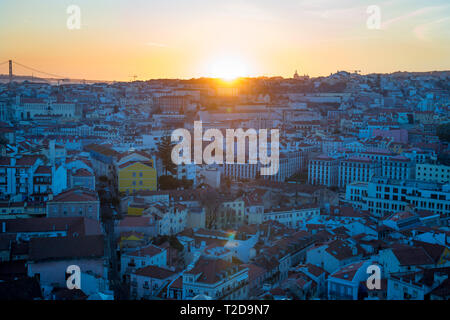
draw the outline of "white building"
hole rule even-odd
[[[327,280],[328,288],[328,299],[333,300],[358,300],[358,293],[359,287],[361,282],[366,281],[369,275],[367,272],[367,268],[373,263],[369,261],[361,261],[359,262],[353,263],[345,266],[339,269],[330,275]]]
[[[248,268],[233,264],[227,261],[220,259],[207,259],[202,257],[198,260],[193,268],[183,274],[183,299],[189,300],[198,295],[204,295],[216,300],[224,299],[227,300],[231,299],[236,300],[248,299],[248,287],[249,281],[248,272]]]
[[[338,185],[339,163],[337,159],[326,156],[320,156],[309,161],[308,170],[308,183],[315,185],[323,185],[329,187]]]
[[[277,173],[273,175],[262,175],[259,177],[266,179],[276,181],[284,181],[296,173],[301,170],[304,162],[304,157],[303,152],[299,151],[295,152],[291,152],[279,155],[279,168]],[[247,163],[241,164],[237,163],[229,164],[227,163],[223,164],[223,172],[225,176],[231,177],[235,179],[254,179],[260,175],[261,167],[265,167],[258,162],[257,164],[251,164]]]
[[[188,209],[185,205],[178,203],[167,205],[162,203],[158,203],[144,210],[144,215],[149,214],[153,214],[155,218],[157,225],[157,233],[160,235],[174,235],[182,231],[186,228],[188,213]]]
[[[311,218],[320,216],[320,208],[313,206],[308,206],[300,208],[290,208],[288,209],[284,208],[272,209],[265,212],[263,218],[263,222],[271,220],[277,221],[289,227],[294,228],[302,226],[306,220]]]
[[[131,274],[130,279],[131,298],[136,299],[150,299],[160,294],[162,289],[166,287],[178,274],[172,271],[152,265],[138,269]]]
[[[412,180],[400,181],[392,180],[385,178],[373,178],[370,182],[362,183],[354,183],[347,185],[345,199],[360,209],[367,210],[378,217],[382,217],[400,211],[404,211],[408,205],[419,210],[425,210],[440,214],[442,218],[448,218],[450,211],[450,185],[440,185],[436,183]]]
[[[413,163],[408,158],[401,156],[395,156],[397,157],[392,157],[383,162],[382,169],[382,176],[390,179],[399,180],[406,180],[414,178],[414,170]]]
[[[130,273],[137,269],[149,266],[167,267],[167,250],[161,248],[151,244],[149,245],[138,249],[134,251],[123,253],[121,257],[121,274]]]
[[[46,100],[42,99],[26,98],[19,98],[19,96],[16,100],[16,105],[14,106],[15,112],[15,118],[18,120],[31,120],[38,116],[58,116],[62,118],[69,119],[75,119],[79,117],[76,113],[76,106],[74,103],[70,103],[54,100],[56,99],[50,99]]]
[[[371,160],[367,158],[349,158],[351,159],[342,160],[340,161],[339,170],[339,174],[338,187],[344,187],[348,184],[354,182],[366,182],[370,180],[373,176],[379,174],[380,167],[378,163]]]
[[[417,164],[415,174],[416,179],[422,181],[426,181],[442,183],[450,183],[450,166],[441,165],[435,164]]]

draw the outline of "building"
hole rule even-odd
[[[367,158],[348,158],[350,159],[341,160],[339,164],[339,175],[338,186],[344,189],[346,185],[353,182],[366,182],[370,180],[373,176],[379,174],[380,167],[378,163]]]
[[[308,166],[308,183],[315,185],[323,185],[329,187],[336,186],[338,185],[339,167],[339,160],[331,157],[325,156],[319,156],[310,160]]]
[[[306,206],[299,208],[278,208],[267,210],[264,214],[263,221],[267,221],[271,220],[276,221],[285,225],[291,228],[297,228],[302,227],[306,220],[311,218],[320,216],[320,208],[313,206]]]
[[[87,189],[79,188],[75,188],[63,192],[49,200],[46,205],[46,211],[47,217],[84,217],[99,220],[100,218],[100,203],[97,192]]]
[[[42,160],[36,155],[29,155],[17,156],[11,157],[0,157],[0,197],[4,198],[8,197],[12,198],[16,201],[22,201],[28,196],[34,193],[34,181],[35,183],[34,175],[38,167],[42,165]]]
[[[128,194],[133,193],[137,191],[152,191],[157,189],[157,175],[156,170],[154,166],[153,160],[149,160],[144,162],[136,161],[129,161],[119,165],[118,168],[118,184],[119,192],[124,192]]]
[[[216,217],[215,226],[218,228],[224,228],[232,226],[241,225],[243,224],[246,218],[245,215],[245,203],[243,199],[237,198],[236,199],[232,198],[224,198],[218,209],[218,213]]]
[[[360,283],[367,280],[368,276],[367,269],[372,263],[369,261],[362,261],[347,265],[341,268],[330,275],[327,280],[328,288],[328,299],[333,300],[358,300],[359,294],[360,294],[359,289]]]
[[[76,119],[80,117],[78,116],[75,103],[70,103],[54,99],[44,100],[46,99],[28,98],[24,98],[17,97],[15,106],[14,104],[15,116],[16,120],[30,120],[42,118],[43,116],[47,116],[56,117],[63,119]]]
[[[135,271],[135,270],[149,266],[155,266],[163,268],[167,266],[167,250],[151,244],[150,245],[128,252],[123,253],[121,257],[121,275],[129,274]]]
[[[450,183],[450,166],[441,165],[437,164],[430,164],[420,163],[416,165],[415,178],[420,181],[425,181],[443,183]]]
[[[86,189],[95,190],[95,175],[89,171],[83,168],[81,168],[77,170],[76,171],[69,174],[69,187],[72,188],[81,187]]]
[[[448,290],[450,268],[437,268],[427,269],[391,275],[388,280],[388,285],[387,300],[424,300],[429,297],[432,300],[440,295],[442,297],[437,299],[444,299],[448,298]]]
[[[317,266],[330,273],[334,272],[339,269],[348,264],[358,261],[362,258],[362,252],[353,244],[349,242],[338,239],[323,244],[319,244],[309,249],[306,254],[306,262]]]
[[[245,163],[242,164],[238,163],[223,163],[223,174],[234,179],[254,179],[258,177],[274,181],[284,181],[296,173],[302,170],[304,162],[304,155],[302,151],[292,152],[280,153],[279,158],[279,166],[277,174],[261,176],[260,173],[261,167],[265,167],[259,162],[255,164]]]
[[[397,180],[406,180],[414,178],[414,167],[412,162],[408,158],[401,156],[395,156],[397,157],[392,157],[384,161],[382,165],[382,176],[390,179]]]
[[[131,274],[130,289],[131,290],[130,294],[132,299],[149,299],[158,296],[162,293],[166,294],[162,290],[167,287],[178,274],[178,273],[153,265],[150,265],[145,267],[138,269]]]
[[[442,220],[447,220],[450,213],[450,186],[430,182],[411,180],[400,181],[377,177],[366,183],[354,183],[347,185],[345,199],[353,205],[361,209],[366,210],[378,217],[383,217],[399,211],[405,211],[408,206],[420,211],[424,210],[440,214]]]
[[[83,272],[89,271],[106,279],[107,277],[106,259],[104,245],[105,241],[103,235],[87,235],[89,236],[68,237],[31,238],[29,245],[29,257],[27,263],[27,275],[30,277],[35,277],[39,282],[45,296],[45,289],[50,287],[50,290],[55,287],[66,288],[67,272],[67,267],[71,265],[78,265]]]
[[[199,295],[210,297],[215,300],[242,300],[248,298],[249,288],[248,268],[234,264],[230,262],[220,259],[208,259],[201,257],[195,264],[191,270],[186,271],[183,275],[183,299],[190,300]]]
[[[186,228],[189,209],[184,205],[179,203],[169,204],[157,203],[144,210],[143,215],[152,215],[156,224],[157,228],[157,233],[160,235],[174,235],[182,231]]]

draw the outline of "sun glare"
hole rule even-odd
[[[224,57],[219,59],[218,59],[213,62],[210,67],[210,76],[216,78],[220,78],[227,81],[231,81],[236,79],[240,77],[247,76],[248,71],[246,65],[243,61],[238,58],[234,57]]]

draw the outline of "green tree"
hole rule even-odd
[[[162,162],[164,170],[164,175],[167,175],[170,171],[171,175],[176,173],[176,165],[172,162],[171,155],[172,149],[174,145],[174,144],[171,140],[170,136],[167,134],[162,137],[162,138],[158,144],[158,155]]]

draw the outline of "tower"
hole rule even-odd
[[[9,62],[9,82],[12,82],[13,75],[12,66],[12,60],[7,61]]]

